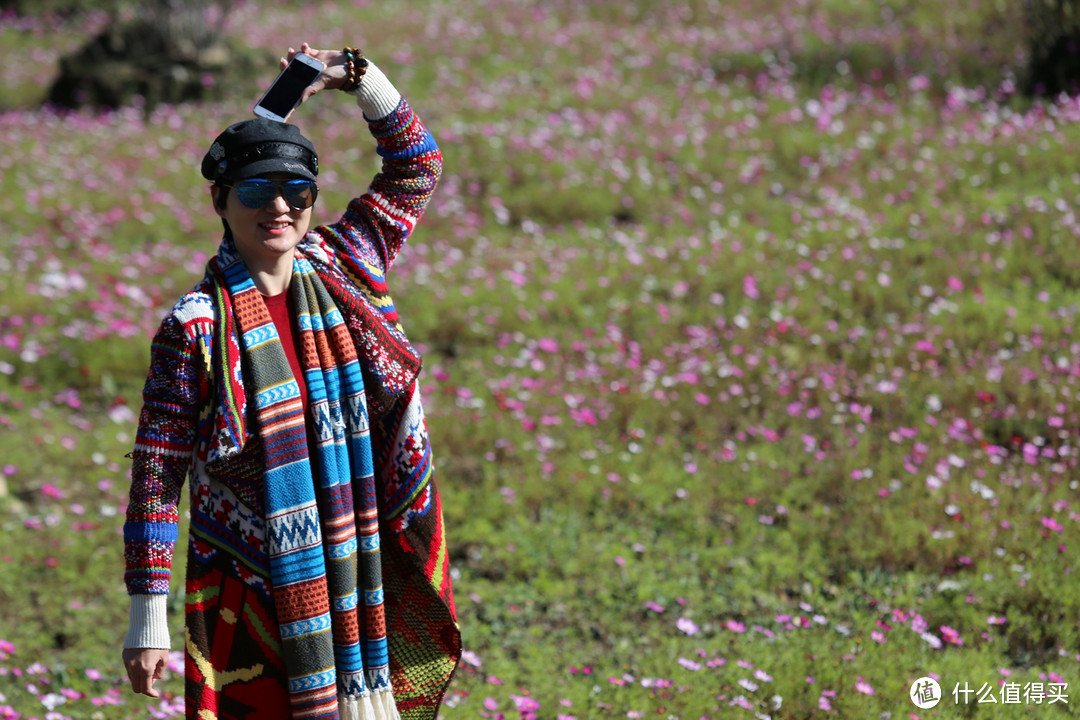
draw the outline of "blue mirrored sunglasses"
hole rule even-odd
[[[250,209],[262,208],[274,200],[279,193],[292,209],[301,210],[313,207],[318,194],[318,186],[314,181],[297,179],[289,180],[274,180],[257,178],[239,181],[234,185],[225,186],[234,189],[241,204]]]

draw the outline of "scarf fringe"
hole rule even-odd
[[[387,689],[361,695],[348,696],[339,694],[339,713],[342,720],[400,720],[400,716],[391,690]]]

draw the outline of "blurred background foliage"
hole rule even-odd
[[[1080,0],[1024,0],[1024,13],[1029,55],[1024,90],[1026,94],[1052,96],[1062,92],[1075,93],[1080,79]]]
[[[90,13],[108,17],[99,34],[62,56],[59,73],[43,100],[65,107],[118,107],[136,102],[151,108],[159,103],[220,99],[233,78],[249,76],[257,61],[247,49],[229,42],[223,30],[234,4],[224,0],[171,0],[149,3],[126,0],[0,0],[0,12],[17,16],[52,16],[63,22]],[[951,80],[990,88],[1013,82],[1025,97],[1048,97],[1080,91],[1080,0],[1000,0],[983,4],[977,13],[952,13],[934,3],[879,1],[847,3],[847,12],[865,28],[868,14],[883,24],[898,22],[962,41],[968,51],[950,59],[961,66],[948,69]],[[859,78],[861,69],[872,69],[876,77],[861,79],[879,82],[912,70],[928,73],[943,60],[927,55],[920,47],[903,47],[883,38],[818,38],[819,42],[794,37],[773,50],[795,64],[802,80],[820,86],[834,80],[839,66]],[[716,69],[719,75],[763,67],[773,61],[768,52],[718,58]],[[612,3],[592,3],[589,12],[598,19],[613,13],[645,16],[654,10],[649,2]],[[808,4],[811,14],[826,8],[832,17],[846,4],[837,1]],[[1023,57],[1015,57],[1016,47],[1024,48]],[[687,11],[693,14],[695,3],[688,3]]]
[[[0,10],[18,15],[48,15],[75,23],[85,13],[94,13],[100,18],[101,30],[60,59],[58,75],[48,88],[46,102],[67,108],[90,107],[115,108],[131,104],[136,97],[148,110],[162,103],[220,99],[223,87],[250,74],[255,65],[250,53],[228,40],[223,32],[232,3],[222,0],[167,0],[151,3],[113,0],[2,0]]]

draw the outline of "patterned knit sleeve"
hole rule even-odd
[[[132,480],[124,530],[126,568],[125,581],[129,595],[168,593],[173,553],[178,535],[178,506],[183,482],[191,465],[203,378],[199,368],[197,343],[194,334],[187,331],[174,312],[164,320],[152,342],[150,367],[143,391],[143,404],[133,453]]]
[[[377,151],[382,159],[382,169],[374,178],[366,193],[352,201],[340,223],[320,228],[323,239],[332,245],[339,259],[353,275],[367,275],[371,264],[383,275],[390,269],[399,251],[417,223],[433,193],[442,170],[442,154],[432,135],[414,111],[375,65],[371,64],[357,93],[358,104],[378,145]]]

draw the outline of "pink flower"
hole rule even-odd
[[[1056,519],[1049,517],[1042,517],[1041,523],[1044,527],[1052,531],[1056,532],[1060,532],[1064,529],[1063,526],[1058,523]]]
[[[943,640],[948,643],[959,646],[964,644],[958,632],[954,629],[948,626],[943,625],[940,628]]]
[[[539,702],[529,697],[513,695],[511,695],[511,700],[515,703],[516,711],[523,713],[533,713],[541,707]]]
[[[861,693],[868,695],[876,695],[874,688],[861,677],[857,677],[856,690]]]
[[[41,489],[42,493],[47,497],[54,499],[60,499],[64,497],[63,491],[55,485],[51,483],[45,483]]]

